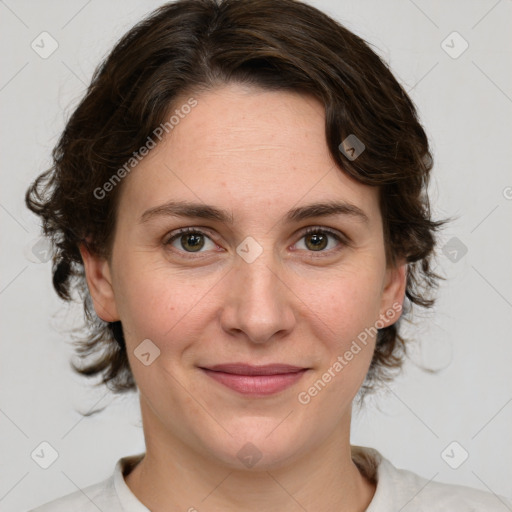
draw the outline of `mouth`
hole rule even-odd
[[[200,368],[206,375],[222,385],[243,395],[262,396],[266,396],[280,392],[288,388],[300,380],[309,368],[300,367],[284,364],[274,364],[259,366],[255,366],[242,363],[230,363]]]

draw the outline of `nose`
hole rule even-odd
[[[224,304],[221,315],[221,327],[232,336],[244,337],[253,343],[262,344],[285,336],[293,330],[296,322],[293,303],[295,297],[289,283],[286,283],[284,273],[278,270],[280,266],[273,263],[271,258],[264,252],[254,261],[249,263],[242,258],[238,258],[226,284],[226,292]]]

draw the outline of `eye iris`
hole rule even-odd
[[[324,249],[327,245],[327,236],[324,234],[314,233],[306,236],[306,244],[308,248],[315,250],[320,250]]]
[[[184,249],[189,250],[192,252],[196,252],[201,249],[204,245],[204,239],[202,235],[198,234],[186,234],[181,236],[181,243]]]

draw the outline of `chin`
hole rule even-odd
[[[284,418],[260,418],[248,417],[234,426],[225,425],[226,431],[223,436],[209,439],[206,448],[217,463],[220,461],[232,470],[246,470],[255,472],[262,471],[276,470],[289,464],[292,459],[299,457],[301,450],[297,448],[305,443],[305,439],[301,439],[300,432],[304,435],[304,430],[297,427],[295,434],[290,423],[285,429],[280,424]]]

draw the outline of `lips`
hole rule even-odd
[[[296,373],[306,369],[306,368],[294,366],[286,364],[272,364],[259,366],[255,366],[242,363],[230,363],[228,364],[223,364],[211,366],[203,369],[231,374],[252,376],[273,375],[278,375]]]
[[[256,366],[240,363],[231,363],[227,364],[215,365],[208,368],[202,367],[201,369],[204,374],[224,387],[243,395],[248,395],[254,397],[263,397],[281,392],[297,383],[308,370],[308,368],[299,367],[286,364],[275,364]]]

